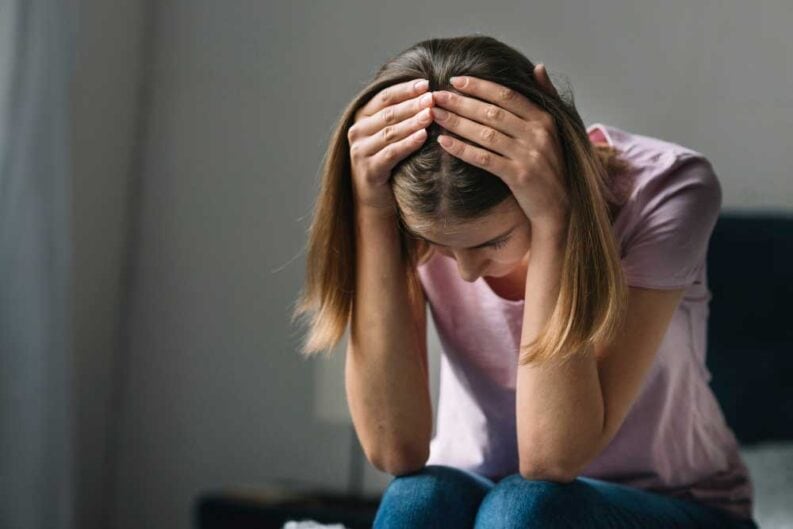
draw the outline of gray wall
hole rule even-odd
[[[793,114],[791,54],[793,45],[786,32],[793,10],[788,0],[700,2],[678,0],[639,7],[629,0],[483,4],[479,2],[398,3],[159,0],[156,5],[149,78],[139,207],[132,250],[132,293],[124,328],[121,405],[112,412],[122,423],[115,450],[114,517],[116,527],[188,527],[192,502],[200,492],[224,486],[256,486],[273,479],[345,488],[351,428],[313,418],[317,383],[342,376],[337,364],[301,360],[295,351],[300,337],[287,318],[303,277],[303,247],[321,159],[331,129],[342,108],[384,60],[419,39],[476,32],[493,35],[522,50],[535,62],[545,62],[553,75],[566,74],[586,122],[600,121],[690,146],[710,156],[723,183],[725,208],[784,209],[793,205],[790,138]],[[78,222],[83,243],[97,249],[82,256],[82,355],[96,365],[83,373],[98,388],[107,372],[102,350],[112,353],[113,299],[121,219],[123,178],[132,119],[129,105],[111,105],[119,120],[102,120],[94,101],[83,101],[85,152],[101,145],[108,158],[84,160],[78,181],[88,210]],[[138,7],[127,5],[121,12],[85,0],[107,16],[125,44],[114,43],[111,50],[92,50],[89,58],[105,72],[85,81],[130,102],[136,56],[126,46],[140,44]],[[368,468],[365,488],[379,491],[388,477]],[[99,421],[105,410],[86,408],[86,428]],[[118,67],[116,60],[131,60],[131,71]],[[438,347],[433,336],[431,354],[436,366]]]
[[[128,186],[134,151],[141,67],[143,2],[136,0],[78,0],[78,7],[75,61],[71,91],[73,186],[72,194],[74,243],[73,250],[73,345],[75,368],[75,406],[76,494],[77,502],[75,527],[103,528],[102,518],[108,505],[107,485],[108,473],[108,434],[117,418],[113,402],[120,310],[122,306],[122,271],[126,256]]]

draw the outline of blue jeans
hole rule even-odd
[[[497,483],[475,473],[443,465],[426,465],[420,471],[395,477],[384,491],[373,525],[373,529],[472,528],[476,529],[545,528],[609,528],[758,529],[753,520],[736,520],[722,510],[691,501],[662,495],[632,487],[581,476],[569,483],[526,479],[516,473],[502,479]]]

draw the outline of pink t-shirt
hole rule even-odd
[[[596,123],[587,128],[592,140],[604,139],[619,150],[636,167],[634,188],[612,226],[619,245],[623,266],[629,286],[663,289],[685,287],[685,294],[669,325],[640,393],[612,442],[583,470],[582,475],[709,504],[740,518],[752,517],[753,487],[737,442],[708,383],[711,377],[705,363],[707,322],[711,293],[707,286],[705,260],[709,239],[721,209],[722,189],[710,163],[702,154],[679,145]],[[524,301],[501,298],[481,277],[469,284],[460,277],[455,260],[437,252],[417,269],[442,346],[439,398],[436,427],[427,464],[442,464],[470,470],[496,480],[519,471],[515,410],[516,374]]]

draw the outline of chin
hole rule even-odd
[[[498,278],[506,276],[510,274],[511,270],[495,273],[491,273],[485,274],[482,276],[484,277]]]

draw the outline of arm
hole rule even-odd
[[[424,301],[411,308],[406,289],[404,267],[401,263],[397,224],[393,217],[368,213],[366,207],[357,208],[356,236],[357,258],[356,288],[345,367],[345,384],[353,423],[367,458],[376,468],[394,475],[412,471],[424,466],[429,454],[429,444],[432,432],[432,408],[429,390],[427,367],[425,306]]]
[[[623,331],[607,348],[597,348],[592,354],[572,360],[562,367],[527,365],[518,367],[516,405],[520,468],[521,475],[529,479],[548,479],[571,481],[607,446],[619,429],[640,389],[685,289],[649,289],[629,287],[628,311]],[[539,227],[533,234],[529,268],[527,274],[522,343],[532,341],[551,313],[559,290],[562,247],[555,230]]]
[[[518,366],[516,395],[517,431],[521,474],[526,478],[537,479],[552,477],[562,478],[588,456],[589,449],[601,434],[604,416],[603,401],[594,355],[587,355],[570,361],[562,366],[526,364]],[[562,231],[533,225],[532,246],[527,274],[521,345],[534,340],[552,312],[559,292],[560,276],[564,247]]]
[[[720,205],[721,189],[709,163],[697,163],[691,172],[681,172],[682,184],[674,188],[687,192],[670,194],[651,214],[627,264],[635,278],[643,274],[661,288],[629,288],[627,317],[619,335],[605,348],[601,347],[562,366],[519,365],[516,394],[517,429],[520,469],[524,477],[569,479],[590,463],[614,437],[637,396],[685,288],[675,288],[686,284],[697,270],[700,256],[679,248],[705,248]],[[527,276],[521,344],[533,342],[549,317],[558,298],[563,250],[560,234],[569,210],[568,194],[561,178],[564,165],[553,117],[510,88],[470,76],[460,76],[451,84],[473,98],[449,92],[436,92],[436,102],[451,113],[443,122],[444,127],[481,144],[484,148],[447,136],[441,144],[448,153],[500,177],[509,187],[532,224],[532,246]],[[535,67],[535,76],[551,96],[556,94],[543,68]],[[676,242],[680,236],[686,245]]]

